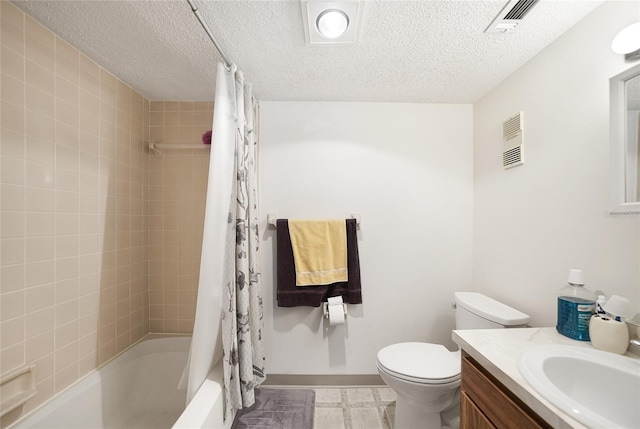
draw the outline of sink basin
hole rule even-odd
[[[531,348],[522,353],[518,360],[518,369],[527,382],[544,398],[571,417],[590,428],[626,428],[635,429],[640,428],[640,361],[622,356],[597,350],[592,348],[558,345],[550,345]]]

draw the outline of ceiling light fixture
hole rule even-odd
[[[640,19],[636,22],[627,26],[617,33],[612,42],[611,46],[612,50],[616,53],[625,55],[625,61],[630,62],[640,60]]]
[[[320,34],[327,38],[332,39],[340,37],[347,31],[349,24],[349,18],[345,12],[339,9],[326,9],[319,14],[316,20],[316,26]]]
[[[365,0],[300,0],[306,42],[310,45],[334,45],[356,43],[359,39],[360,31],[365,5]]]
[[[633,56],[636,60],[640,54],[640,29],[640,21],[623,28],[614,38],[611,46],[613,51],[619,54],[626,54],[625,58],[628,60],[633,60]]]

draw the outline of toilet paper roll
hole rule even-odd
[[[343,304],[343,300],[342,296],[337,296],[333,297],[328,297],[327,299],[328,305],[332,305]]]
[[[605,351],[620,354],[625,354],[629,343],[629,338],[628,329],[625,322],[617,321],[607,317],[602,317],[598,315],[591,316],[589,327],[589,332],[591,344],[596,348]]]
[[[327,306],[329,318],[330,326],[341,325],[345,323],[345,313],[344,309],[342,296],[338,296],[336,297],[329,297],[327,301],[328,301],[328,306]]]
[[[344,307],[340,303],[340,305],[328,305],[329,318],[330,326],[341,325],[345,323]]]

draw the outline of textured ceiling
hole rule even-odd
[[[234,0],[194,0],[197,6],[228,57],[244,72],[246,80],[252,82],[255,96],[261,100],[421,102],[434,103],[473,103],[489,91],[602,2],[594,0],[543,0],[531,10],[514,34],[484,34],[484,30],[507,2],[490,0],[457,1],[451,0],[366,0],[359,43],[349,45],[309,46],[305,42],[300,1]],[[215,85],[215,65],[221,59],[185,0],[160,0],[104,1],[14,0],[14,3],[151,100],[213,100]]]

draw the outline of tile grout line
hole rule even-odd
[[[336,417],[340,415],[342,421],[341,425],[335,423],[330,429],[353,429],[366,426],[371,428],[376,427],[382,429],[392,429],[392,425],[393,421],[392,414],[395,408],[395,401],[393,395],[384,394],[382,390],[389,388],[367,387],[362,387],[354,388],[346,387],[329,389],[320,387],[313,388],[316,393],[323,392],[323,402],[316,402],[314,409],[314,414],[317,415],[317,410],[324,410],[331,412],[330,410],[334,410]],[[321,429],[327,428],[326,423],[318,420],[314,422],[314,427]],[[340,397],[340,402],[336,401],[336,395],[328,394],[326,390],[336,390]],[[367,416],[372,417],[374,414],[378,423],[373,425],[371,421],[366,422]],[[358,410],[354,415],[353,410]]]
[[[340,389],[341,395],[341,405],[343,413],[344,429],[352,429],[352,424],[351,417],[349,409],[347,389]]]

